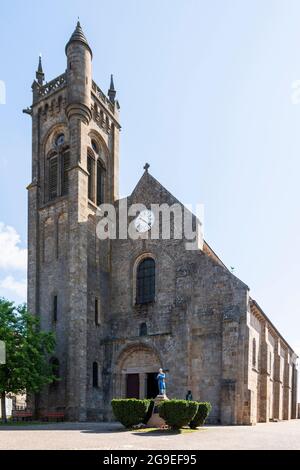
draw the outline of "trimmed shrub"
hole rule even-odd
[[[173,400],[164,401],[160,404],[158,409],[160,417],[164,419],[167,425],[175,429],[179,429],[189,424],[196,414],[198,409],[198,403],[194,401],[181,400],[171,399]]]
[[[127,428],[129,428],[140,423],[144,422],[147,413],[150,405],[150,400],[142,400],[131,398],[133,399],[112,399],[111,403],[114,415],[117,421],[119,421]]]
[[[199,426],[200,426],[204,425],[205,421],[209,414],[212,408],[212,405],[208,402],[198,402],[198,410],[196,414],[192,420],[189,425],[191,429],[195,429]]]

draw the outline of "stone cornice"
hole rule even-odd
[[[276,338],[280,339],[281,342],[284,349],[286,349],[291,353],[296,354],[274,325],[258,304],[254,299],[250,299],[250,305],[251,313],[260,321],[265,324],[272,335]],[[297,354],[296,357],[298,357]]]

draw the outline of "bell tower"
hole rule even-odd
[[[32,106],[23,111],[32,116],[32,180],[28,187],[28,310],[40,318],[42,329],[56,333],[56,351],[50,359],[60,380],[45,389],[36,397],[37,412],[63,411],[70,420],[100,419],[103,406],[102,383],[102,353],[100,347],[109,298],[110,246],[108,241],[100,241],[96,236],[96,207],[103,202],[114,203],[118,198],[119,144],[119,108],[112,76],[107,96],[92,79],[92,52],[79,21],[65,48],[67,59],[66,72],[46,83],[41,57],[32,87],[33,95]]]

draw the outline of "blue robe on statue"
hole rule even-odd
[[[164,395],[166,391],[165,378],[165,373],[159,373],[157,376],[159,392],[160,395]]]

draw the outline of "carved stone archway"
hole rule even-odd
[[[158,373],[159,368],[162,367],[161,360],[157,351],[150,346],[141,343],[137,343],[127,347],[121,351],[116,362],[114,377],[115,377],[114,384],[114,389],[113,393],[114,397],[125,398],[127,395],[127,380],[129,374],[137,374],[139,379],[139,398],[145,398],[147,395],[147,378],[149,374]]]

